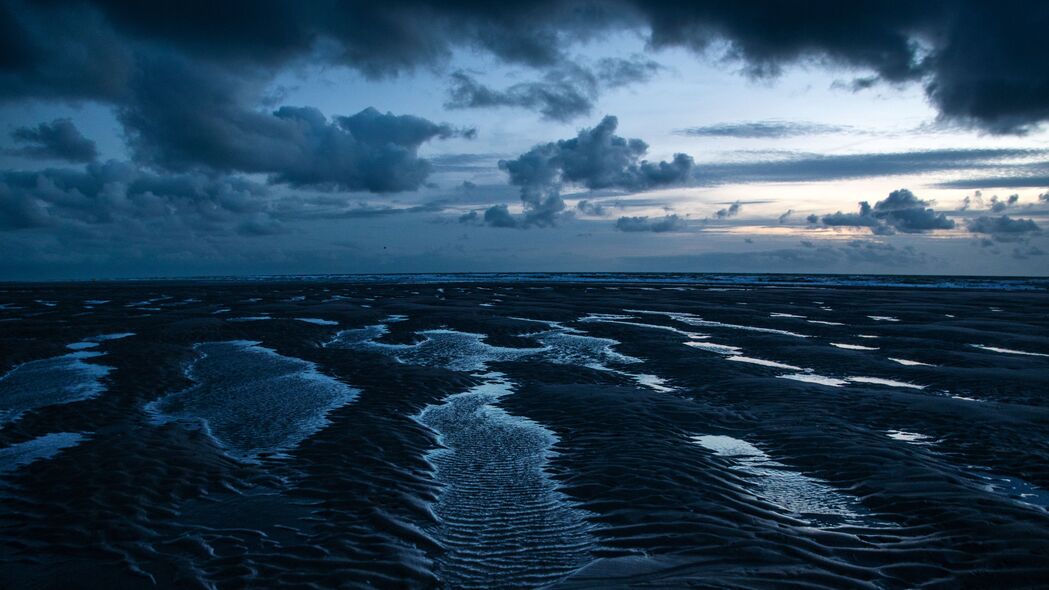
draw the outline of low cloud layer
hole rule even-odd
[[[15,230],[48,229],[57,233],[84,234],[102,228],[146,235],[156,232],[178,232],[191,241],[195,235],[246,230],[258,234],[263,227],[275,232],[280,224],[266,211],[267,188],[242,178],[192,174],[155,175],[127,162],[91,163],[81,170],[51,169],[33,172],[0,172],[0,229]]]
[[[1040,233],[1041,229],[1032,219],[1012,218],[1006,215],[1000,216],[981,216],[967,221],[966,225],[970,232],[987,235],[999,242],[1012,242],[1025,240],[1033,234]]]
[[[806,122],[774,121],[730,122],[682,129],[677,132],[682,135],[698,137],[722,137],[752,139],[762,139],[783,138],[813,135],[839,133],[850,131],[849,127]]]
[[[950,149],[833,155],[785,152],[774,158],[747,161],[707,163],[697,168],[696,181],[706,185],[779,182],[816,182],[899,175],[914,175],[936,172],[1014,169],[1021,175],[1030,164],[1016,162],[1025,159],[1048,157],[1049,151],[1011,148],[988,149]],[[976,183],[975,188],[999,185]],[[960,183],[970,189],[967,181]],[[952,187],[959,183],[945,183]]]
[[[623,262],[627,269],[640,271],[653,268],[665,269],[669,271],[742,272],[857,272],[857,270],[880,272],[892,272],[902,268],[928,268],[936,259],[911,246],[898,247],[894,245],[870,240],[851,240],[843,245],[835,243],[818,243],[803,241],[799,246],[773,249],[738,252],[727,252],[723,251],[669,256],[649,256],[629,258]]]
[[[684,231],[687,226],[685,219],[675,214],[671,214],[663,217],[655,218],[651,218],[646,216],[620,217],[615,224],[616,229],[623,232],[648,232],[659,233]]]

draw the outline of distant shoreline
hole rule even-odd
[[[37,284],[56,285],[62,284],[139,283],[325,283],[425,284],[446,283],[496,283],[517,282],[540,283],[590,283],[667,284],[698,286],[799,286],[909,288],[1018,291],[1049,291],[1049,277],[986,276],[844,274],[754,273],[718,273],[558,272],[486,273],[465,272],[461,273],[381,273],[227,276],[206,276],[22,281],[0,281],[0,285],[20,286]]]

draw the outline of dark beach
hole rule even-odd
[[[529,588],[952,588],[1045,587],[1049,573],[1049,297],[1044,281],[828,280],[663,276],[643,282],[593,275],[352,282],[348,280],[171,281],[0,286],[0,582],[3,588]]]

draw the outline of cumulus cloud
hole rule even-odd
[[[500,227],[505,228],[518,227],[521,221],[510,213],[506,205],[496,205],[487,209],[484,214],[484,222],[493,227]]]
[[[726,219],[738,215],[742,208],[741,202],[737,200],[729,205],[729,207],[718,210],[715,214],[718,219]]]
[[[675,214],[671,214],[660,218],[650,218],[646,216],[620,217],[615,224],[615,228],[620,231],[627,232],[649,232],[658,233],[684,231],[687,227],[685,219]]]
[[[97,159],[97,151],[95,143],[82,135],[70,119],[56,119],[50,123],[41,123],[35,127],[21,127],[14,130],[11,135],[16,142],[30,144],[20,148],[7,150],[6,153],[26,158],[66,160],[72,162],[89,162]]]
[[[1004,199],[1000,199],[995,195],[991,197],[990,208],[992,212],[999,213],[1017,204],[1019,200],[1019,195],[1014,194]]]
[[[689,180],[694,164],[693,159],[685,154],[676,154],[671,161],[650,162],[642,159],[649,147],[641,139],[628,139],[614,135],[619,121],[613,116],[606,116],[597,126],[580,130],[576,137],[538,145],[516,159],[499,161],[499,167],[508,173],[512,185],[519,186],[525,213],[512,224],[508,220],[509,213],[504,205],[488,209],[492,214],[490,225],[501,227],[553,226],[566,206],[560,192],[565,185],[576,185],[591,189],[619,189],[629,191],[637,191],[683,183]]]
[[[917,198],[912,192],[906,189],[899,189],[891,193],[886,199],[876,202],[873,207],[866,201],[859,203],[859,211],[855,213],[844,213],[840,211],[823,216],[820,220],[825,225],[835,227],[866,227],[876,234],[885,235],[899,231],[907,233],[919,233],[934,230],[955,228],[955,222],[928,206],[932,203]]]
[[[790,217],[794,214],[794,209],[788,209],[787,211],[778,217],[778,223],[782,224],[786,223]]]

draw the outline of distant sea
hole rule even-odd
[[[165,281],[270,282],[312,282],[421,284],[444,283],[502,283],[506,282],[565,283],[595,282],[604,283],[645,283],[738,286],[825,286],[981,290],[1010,291],[1049,291],[1049,277],[1022,277],[883,275],[719,273],[555,273],[534,272],[530,273],[404,273],[376,274],[324,274],[229,276],[127,279],[132,282]]]

